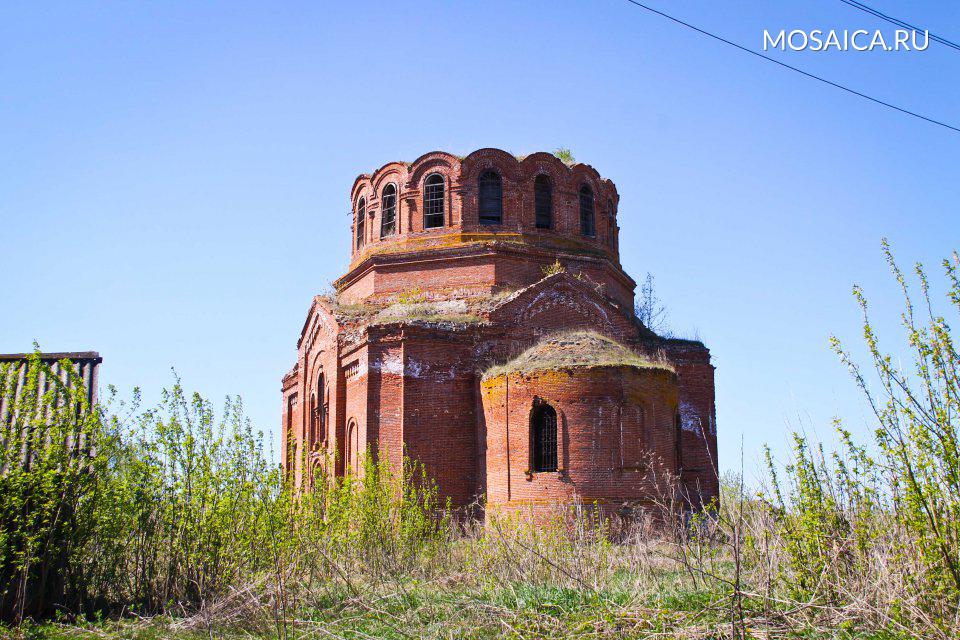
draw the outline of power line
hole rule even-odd
[[[878,104],[936,125],[942,126],[960,134],[960,127],[954,126],[897,106],[803,70],[743,46],[697,27],[691,24],[648,6],[636,0],[626,0],[630,3],[657,15],[750,54],[791,70],[807,77],[821,82]]]
[[[944,38],[931,33],[928,30],[920,28],[881,12],[855,0],[839,0],[852,7],[865,12],[888,22],[906,29],[925,32],[931,40],[960,51],[960,45]]]

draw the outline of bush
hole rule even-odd
[[[36,393],[41,374],[50,370],[34,355],[26,367],[26,392],[18,395],[15,419],[4,423],[0,496],[0,572],[3,620],[18,622],[24,618],[134,611],[144,614],[197,612],[241,585],[266,580],[280,584],[291,568],[308,564],[311,571],[322,573],[334,567],[361,566],[371,570],[408,562],[431,542],[444,536],[449,522],[432,486],[415,464],[407,460],[401,473],[367,455],[362,473],[335,480],[317,472],[311,493],[300,495],[264,451],[263,434],[254,432],[239,400],[228,398],[219,414],[198,394],[186,395],[178,379],[155,408],[140,412],[136,393],[131,407],[116,403],[117,413],[86,405],[81,386],[56,385],[45,394]],[[0,383],[11,400],[19,364],[0,371]]]
[[[854,443],[849,432],[837,425],[844,447],[827,458],[821,447],[810,448],[805,439],[796,434],[793,463],[786,468],[786,482],[782,485],[770,464],[774,502],[778,513],[775,533],[783,542],[787,560],[778,574],[793,596],[808,601],[855,606],[878,619],[903,629],[918,628],[950,638],[956,630],[960,597],[960,356],[947,320],[936,311],[925,269],[917,263],[914,270],[921,291],[919,314],[907,280],[884,241],[883,253],[905,299],[901,318],[913,367],[901,370],[892,356],[881,350],[862,289],[853,288],[863,314],[863,332],[870,360],[868,369],[859,365],[836,338],[830,339],[835,351],[852,373],[876,418],[875,441],[870,448]],[[960,312],[960,282],[957,271],[960,260],[955,252],[952,260],[943,260],[949,304]]]

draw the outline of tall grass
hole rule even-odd
[[[884,248],[905,297],[904,324],[914,366],[902,371],[881,349],[859,289],[870,368],[862,368],[837,340],[833,345],[875,411],[875,440],[860,444],[838,423],[842,445],[834,452],[795,434],[793,458],[783,471],[771,463],[763,486],[750,490],[738,475],[721,479],[721,500],[703,512],[684,518],[684,486],[674,475],[660,474],[653,506],[637,519],[615,522],[590,505],[567,505],[534,519],[522,512],[489,512],[485,522],[454,518],[418,465],[408,459],[400,470],[367,456],[361,473],[334,479],[317,470],[310,493],[297,493],[284,477],[234,399],[218,410],[196,394],[188,395],[178,381],[155,408],[141,410],[137,402],[89,408],[65,386],[22,398],[16,421],[4,426],[0,491],[0,601],[6,621],[58,616],[80,626],[55,626],[52,632],[141,633],[297,637],[781,637],[800,632],[806,637],[949,638],[959,637],[960,496],[957,427],[960,359],[947,320],[936,313],[925,271],[917,266],[924,320],[919,321],[907,281]],[[944,263],[949,305],[960,311],[959,259]],[[26,374],[36,377],[43,364],[34,358]],[[104,613],[120,622],[84,622]],[[0,372],[3,390],[17,371]]]
[[[227,399],[220,413],[198,394],[187,395],[178,380],[155,408],[140,411],[137,393],[131,406],[112,402],[113,409],[86,406],[81,385],[56,384],[46,393],[38,393],[38,380],[55,378],[36,354],[28,362],[5,365],[0,374],[0,387],[17,406],[14,419],[3,426],[2,472],[0,479],[0,601],[4,620],[19,622],[25,617],[129,612],[146,615],[167,612],[189,615],[252,580],[273,580],[283,593],[285,573],[311,559],[311,572],[354,571],[356,564],[400,566],[449,526],[434,489],[412,461],[399,473],[367,457],[362,474],[335,481],[318,471],[311,493],[298,494],[264,450],[263,434],[254,432],[239,400]],[[13,383],[22,371],[27,379],[26,391],[15,396]]]

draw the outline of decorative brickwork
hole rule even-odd
[[[663,471],[680,476],[696,504],[718,495],[713,369],[708,349],[699,342],[661,338],[639,323],[633,312],[635,282],[620,268],[616,187],[588,165],[567,166],[550,153],[535,153],[520,160],[498,149],[482,149],[462,158],[442,152],[431,152],[410,163],[393,162],[355,180],[351,194],[350,270],[335,282],[336,295],[314,298],[297,344],[298,361],[283,380],[283,464],[298,482],[304,482],[304,464],[330,464],[336,476],[349,472],[366,449],[399,464],[404,453],[419,460],[445,496],[461,507],[479,500],[490,509],[561,503],[575,499],[612,505],[648,502]],[[533,461],[535,436],[542,465],[555,470],[538,472]]]

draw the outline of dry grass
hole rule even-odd
[[[770,530],[769,514],[756,503],[734,502],[706,526],[669,528],[655,525],[653,517],[620,524],[599,519],[583,506],[560,512],[550,521],[536,523],[517,515],[492,519],[486,527],[473,521],[464,523],[404,561],[387,554],[369,558],[361,549],[323,550],[318,546],[278,572],[236,587],[191,615],[172,615],[72,625],[56,624],[20,628],[13,637],[74,638],[284,638],[666,638],[689,639],[740,638],[943,638],[920,627],[914,630],[899,628],[865,604],[830,604],[827,600],[793,601],[775,587],[782,551],[774,539],[761,555],[746,553],[734,540]],[[666,495],[661,506],[670,508],[675,495]]]
[[[518,372],[522,373],[578,367],[595,367],[626,366],[640,368],[653,368],[673,371],[672,365],[664,361],[658,361],[643,357],[618,342],[592,331],[575,331],[555,334],[546,338],[507,363],[490,368],[484,374],[485,378]]]

